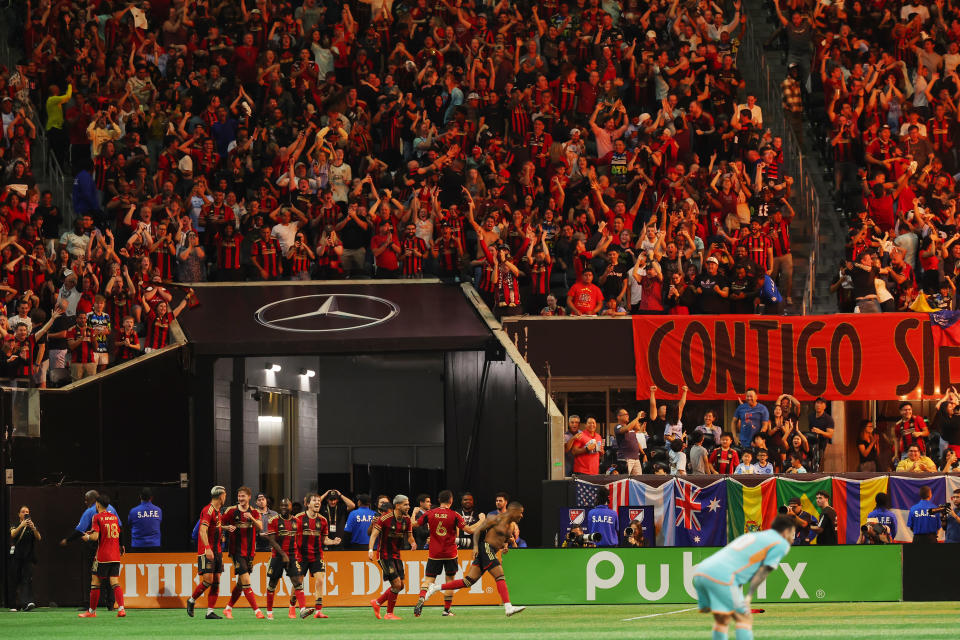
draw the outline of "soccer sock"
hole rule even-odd
[[[442,590],[457,590],[469,586],[465,581],[461,579],[462,580],[455,580],[444,583],[441,587]]]
[[[99,587],[91,587],[89,595],[89,611],[95,612],[96,611],[100,596],[100,591]]]
[[[315,600],[315,606],[317,610],[323,609],[322,608],[322,596],[317,596]]]
[[[423,587],[422,586],[419,593],[419,597],[422,598],[424,598],[426,594],[426,591],[427,589]]]
[[[496,583],[497,589],[501,599],[504,604],[508,604],[510,601],[509,595],[506,583],[504,577],[499,577],[501,578],[496,579]]]
[[[387,608],[387,614],[393,613],[397,598],[398,594],[391,589],[388,591]]]
[[[215,608],[219,593],[219,582],[217,581],[211,585],[207,594],[208,612],[212,612]]]
[[[735,632],[735,636],[736,640],[753,640],[753,636],[752,625],[743,625],[737,624]]]
[[[305,595],[303,589],[297,589],[295,592],[295,600],[297,604],[301,609],[305,608]]]
[[[275,592],[268,590],[266,596],[267,610],[272,612],[273,608],[274,600],[275,596]]]
[[[228,603],[227,608],[232,608],[234,604],[238,601],[242,592],[242,585],[238,582],[231,591],[231,595]]]
[[[199,598],[210,585],[207,584],[201,581],[195,588],[191,596],[191,600],[195,601]]]
[[[451,609],[452,605],[452,597],[445,597],[444,600],[444,609],[445,611],[449,611]]]
[[[114,599],[116,603],[120,609],[124,609],[124,603],[123,594],[121,586],[118,584],[113,586]]]
[[[257,603],[256,598],[251,588],[248,586],[242,589],[243,594],[253,610],[259,610],[259,607]]]
[[[719,623],[715,623],[713,627],[712,636],[712,640],[728,640],[728,632],[729,628],[728,625],[720,625]]]
[[[390,588],[386,589],[377,599],[377,603],[381,605],[385,603],[388,599],[391,592]]]

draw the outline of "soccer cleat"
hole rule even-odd
[[[455,613],[451,610],[444,610],[441,615],[444,616],[455,616]]]
[[[255,612],[255,617],[258,619],[265,619],[266,616],[263,613],[259,608]]]
[[[121,618],[126,617],[126,613],[125,608],[120,607],[118,611],[117,616],[119,618]]]
[[[520,613],[527,608],[524,606],[514,606],[510,603],[506,608],[506,616],[508,617]]]
[[[31,611],[36,608],[36,607],[35,603],[31,602],[25,606],[23,610],[27,612]]]
[[[425,597],[419,597],[415,605],[414,609],[414,613],[415,617],[420,617],[422,613],[423,605],[424,607]]]
[[[313,616],[316,619],[325,619],[330,617],[323,613],[321,609],[317,609]]]
[[[401,618],[397,616],[393,613],[387,613],[384,617],[383,619],[388,620],[401,620]]]
[[[228,619],[233,619],[232,610],[230,607],[224,609],[223,614],[223,618]]]
[[[370,601],[371,608],[373,608],[374,614],[377,619],[381,619],[380,611],[381,605],[374,599]]]
[[[192,598],[187,600],[186,607],[186,612],[189,617],[194,617],[195,613],[195,602]]]
[[[297,618],[296,608],[292,605],[288,607],[288,618],[293,619]]]
[[[273,620],[274,618],[273,612],[272,610],[268,610],[266,614],[266,618],[269,620]]]
[[[206,614],[205,619],[211,620],[212,619],[222,619],[221,616],[212,611]]]
[[[314,607],[304,607],[300,612],[300,618],[304,619],[308,618],[314,613],[315,609]]]
[[[78,617],[83,618],[94,618],[96,617],[96,613],[88,610],[78,614]]]
[[[424,602],[428,601],[434,594],[442,590],[441,586],[438,582],[434,582],[428,586],[428,588],[424,597]]]

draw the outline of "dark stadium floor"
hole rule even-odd
[[[206,610],[198,608],[198,617],[190,620],[182,610],[130,610],[124,620],[102,611],[96,619],[78,619],[75,609],[39,609],[29,613],[0,613],[0,637],[5,638],[142,638],[241,638],[292,637],[287,634],[360,639],[379,637],[400,638],[464,638],[470,636],[549,639],[557,638],[610,638],[693,639],[710,637],[711,617],[691,611],[667,615],[658,615],[688,608],[682,605],[598,606],[534,606],[511,618],[506,618],[501,607],[460,607],[455,618],[440,617],[441,607],[428,607],[420,619],[414,617],[410,608],[397,609],[402,621],[376,621],[368,608],[329,608],[329,620],[288,620],[285,609],[274,611],[281,616],[272,621],[254,619],[249,609],[236,609],[234,620],[208,621],[200,617]],[[794,604],[766,605],[766,613],[756,615],[755,636],[760,639],[805,640],[809,638],[859,639],[864,638],[957,638],[958,604],[938,602],[934,603],[894,603]],[[637,620],[623,621],[636,616],[655,616]]]

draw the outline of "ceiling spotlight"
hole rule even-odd
[[[264,370],[276,373],[276,372],[280,372],[282,368],[281,365],[273,363],[265,363]]]
[[[300,369],[300,374],[301,376],[305,376],[309,378],[315,377],[316,373],[314,370],[310,369]]]

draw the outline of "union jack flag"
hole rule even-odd
[[[682,482],[674,499],[677,512],[675,526],[700,531],[701,527],[696,514],[702,510],[702,506],[698,499],[702,490],[687,482]]]

